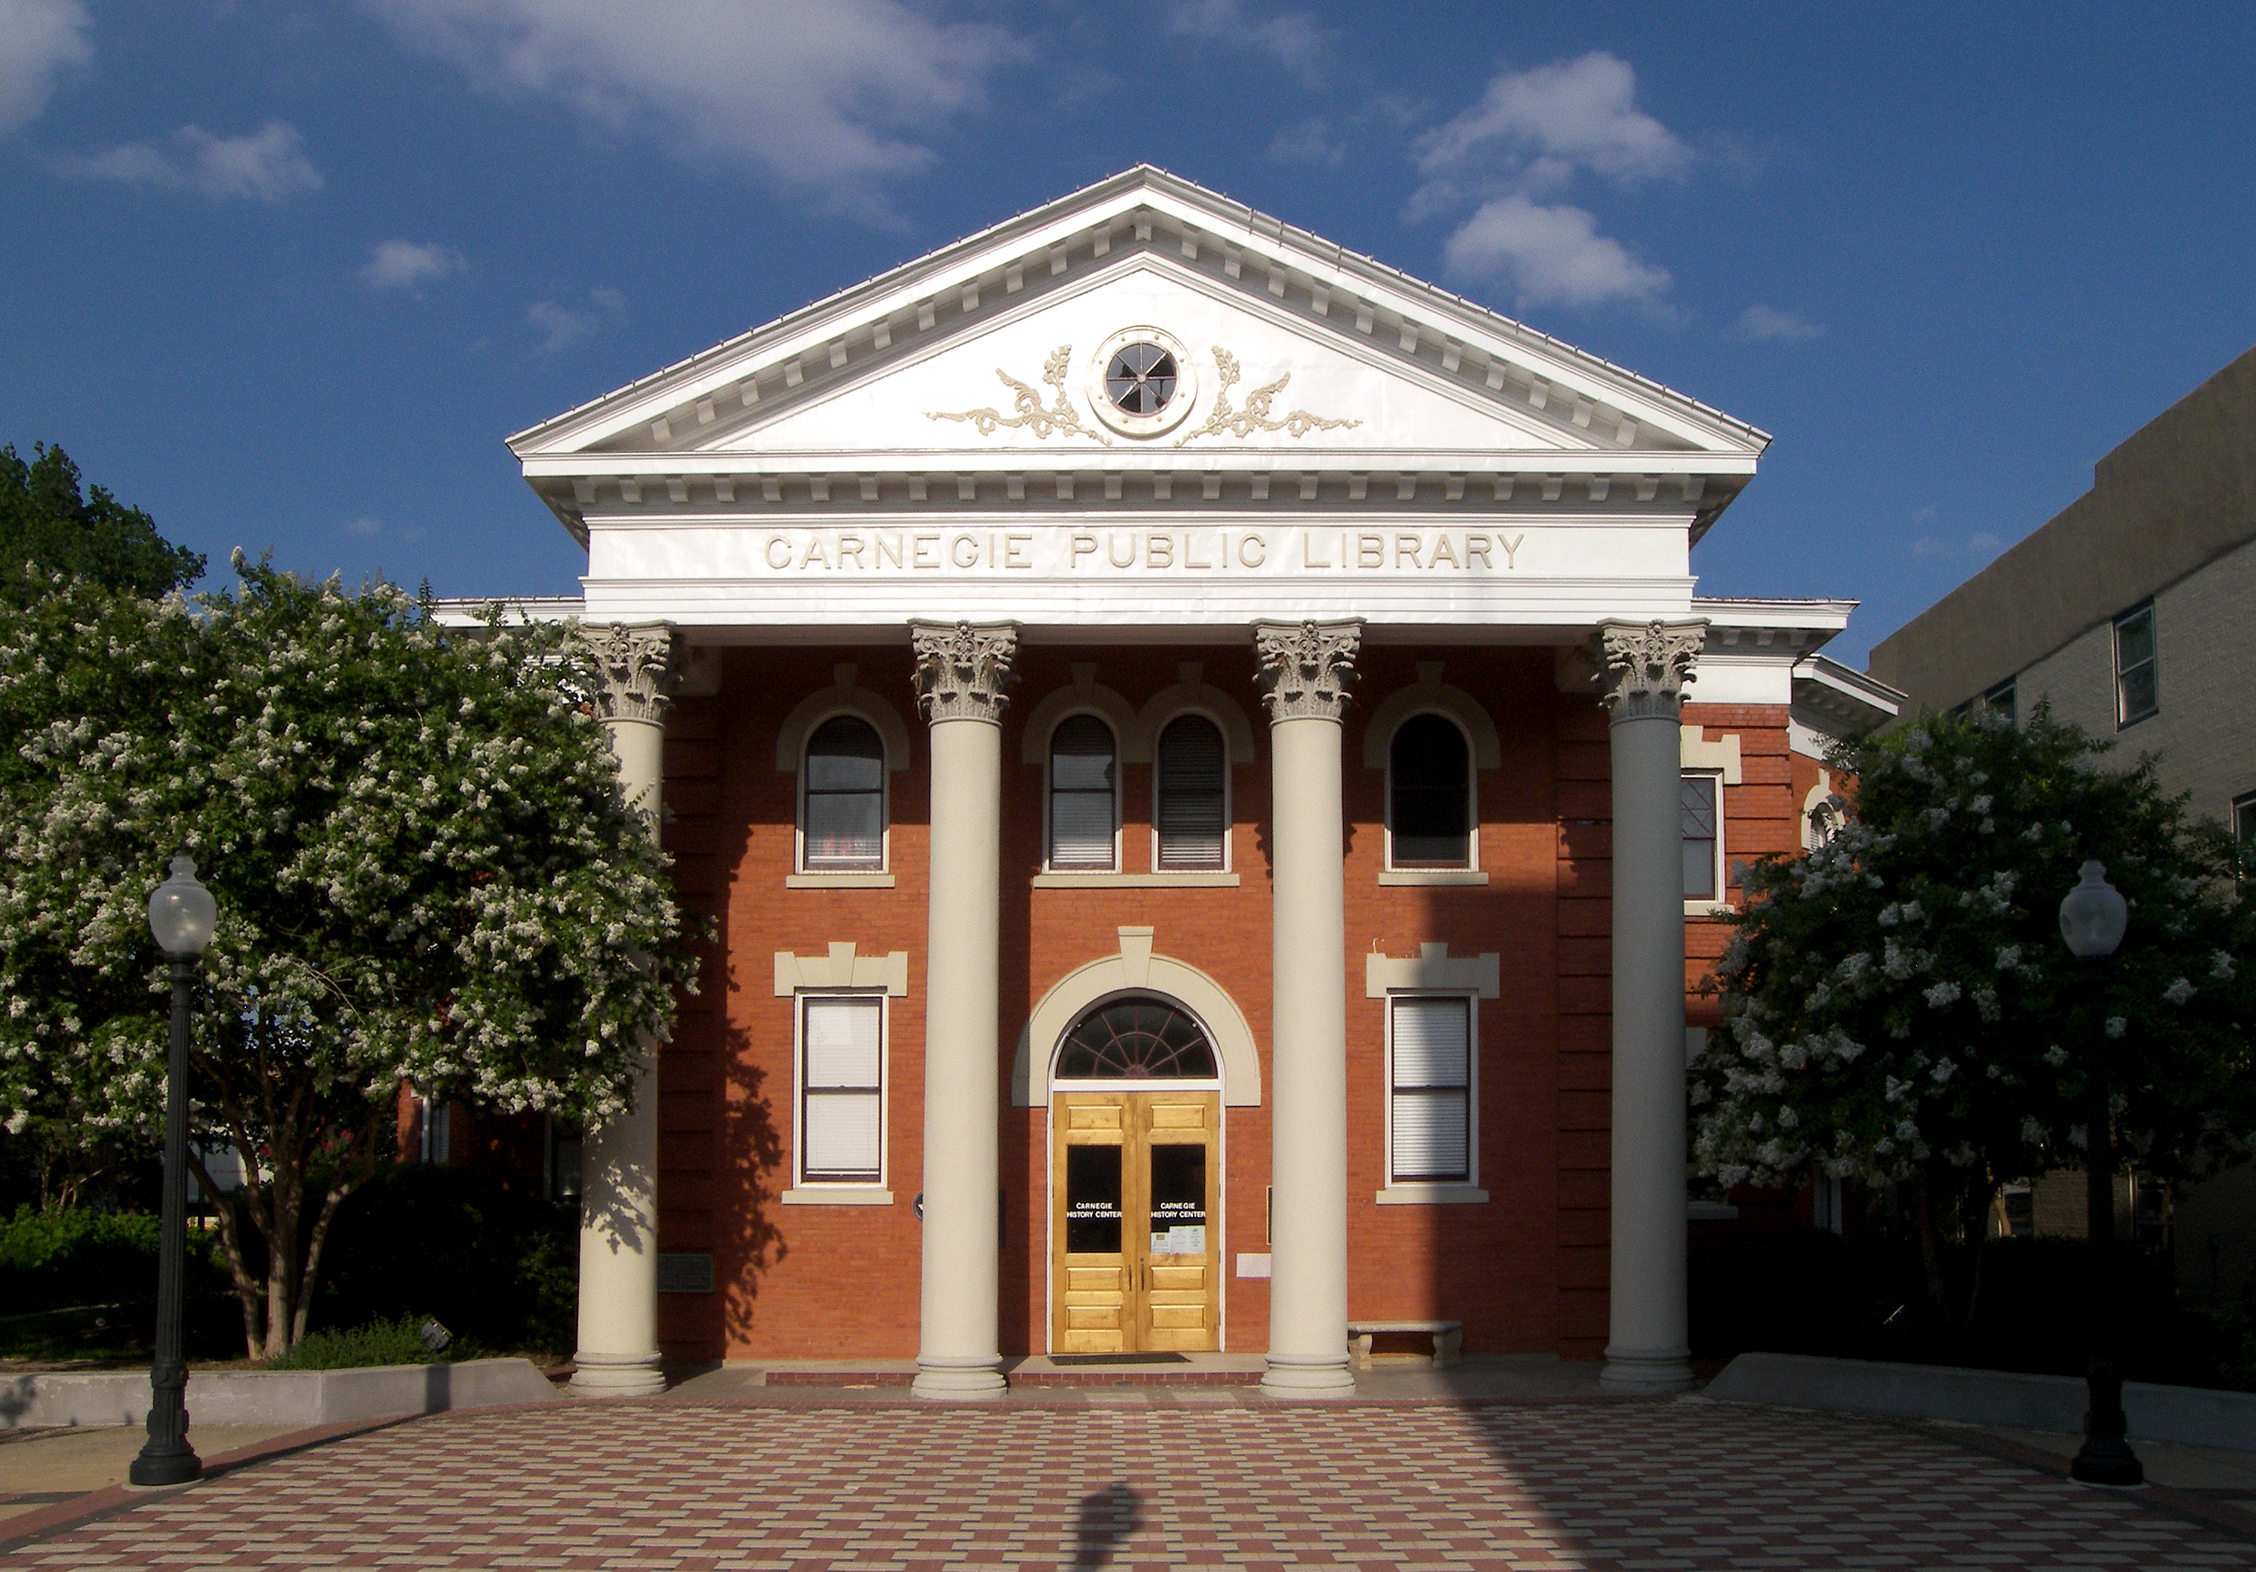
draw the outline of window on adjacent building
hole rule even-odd
[[[2256,875],[2256,793],[2249,793],[2235,800],[2232,806],[2232,825],[2236,847],[2240,856],[2241,877],[2245,880]]]
[[[1473,999],[1463,996],[1397,996],[1389,998],[1389,1151],[1390,1183],[1472,1183]]]
[[[820,724],[809,737],[802,776],[802,866],[805,871],[879,871],[884,865],[886,814],[886,761],[883,743],[874,726],[859,717],[841,714]]]
[[[1687,774],[1682,777],[1681,799],[1684,899],[1699,901],[1718,901],[1722,899],[1722,845],[1720,777],[1712,774]]]
[[[1986,691],[1981,698],[1980,707],[1983,714],[1999,718],[2008,726],[2017,725],[2017,683],[2015,679],[2010,679]]]
[[[1226,862],[1228,760],[1221,730],[1210,718],[1188,713],[1174,719],[1160,733],[1155,762],[1157,868],[1163,871],[1224,870]]]
[[[1048,867],[1061,871],[1111,871],[1116,867],[1117,785],[1117,750],[1112,730],[1098,716],[1083,714],[1066,718],[1052,733],[1050,752]]]
[[[1464,732],[1446,716],[1430,713],[1410,717],[1397,728],[1390,745],[1388,822],[1390,866],[1400,869],[1461,869],[1473,867],[1472,777],[1470,752]]]
[[[813,1183],[879,1183],[883,1167],[883,999],[873,995],[800,995],[800,1179]]]
[[[2118,726],[2127,726],[2158,712],[2158,686],[2155,611],[2152,601],[2116,617],[2113,628]]]

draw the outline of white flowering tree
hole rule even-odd
[[[1926,1267],[1929,1314],[1954,1321],[1972,1313],[1981,1251],[1948,1248],[1979,1241],[2000,1185],[2084,1160],[2085,977],[2059,935],[2057,909],[2086,858],[2098,858],[2132,904],[2128,933],[2109,971],[2104,1005],[2119,1160],[2171,1178],[2244,1158],[2256,1141],[2250,910],[2234,895],[2232,845],[2217,826],[2189,823],[2183,804],[2160,791],[2150,762],[2123,770],[2100,765],[2109,747],[2039,710],[2017,728],[1992,719],[1935,717],[1839,748],[1831,764],[1856,778],[1854,811],[1838,835],[1805,857],[1766,859],[1746,869],[1747,903],[1710,986],[1722,988],[1726,1020],[1692,1068],[1695,1166],[1727,1184],[1800,1185],[1816,1173],[1899,1187]],[[1952,1254],[1972,1269],[1946,1270]]]
[[[183,843],[219,902],[218,934],[205,955],[191,1070],[199,1140],[246,1154],[239,1209],[218,1212],[253,1358],[283,1353],[304,1331],[326,1233],[344,1200],[396,1153],[397,1089],[600,1122],[631,1098],[639,1034],[664,1032],[695,969],[660,853],[622,800],[604,732],[578,700],[591,677],[560,628],[500,628],[470,637],[448,634],[399,588],[312,585],[236,556],[237,588],[193,602],[142,600],[83,581],[56,584],[0,625],[0,1032],[0,1117],[13,1132],[154,1135],[163,1098],[167,981],[146,928],[144,900]],[[260,1276],[245,1221],[265,1240]]]

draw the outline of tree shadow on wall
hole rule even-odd
[[[763,1088],[769,1072],[749,1059],[750,1040],[743,1028],[732,1024],[723,1035],[724,1083],[718,1149],[711,1154],[714,1214],[711,1224],[716,1263],[716,1287],[723,1296],[723,1348],[744,1342],[751,1332],[762,1275],[788,1253],[774,1215],[780,1200],[775,1177],[783,1172],[786,1153],[772,1105]]]

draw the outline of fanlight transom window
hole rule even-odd
[[[1056,1074],[1059,1079],[1213,1079],[1217,1074],[1216,1052],[1203,1027],[1183,1009],[1155,996],[1116,998],[1087,1011],[1066,1034],[1059,1051]]]

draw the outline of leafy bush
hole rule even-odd
[[[480,1357],[474,1346],[458,1339],[433,1349],[422,1334],[429,1318],[412,1315],[377,1321],[347,1330],[311,1330],[284,1354],[262,1363],[263,1370],[319,1370],[436,1363]]]
[[[323,1286],[312,1303],[312,1325],[331,1329],[406,1316],[429,1317],[491,1349],[570,1351],[576,1318],[578,1227],[573,1212],[466,1168],[404,1164],[390,1167],[341,1209],[324,1255]]]
[[[74,1306],[146,1303],[154,1300],[161,1219],[146,1213],[108,1213],[79,1209],[37,1211],[25,1205],[0,1224],[0,1303],[10,1315]],[[191,1298],[224,1287],[226,1280],[201,1235],[190,1232],[186,1287]]]

